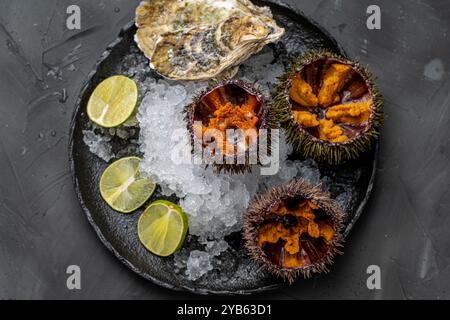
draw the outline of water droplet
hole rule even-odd
[[[50,133],[52,137],[55,137],[56,135],[56,131],[54,130],[52,130],[51,133]]]
[[[114,10],[114,12],[119,13],[120,12],[120,8],[119,7],[115,7]]]
[[[424,68],[424,75],[428,80],[437,81],[441,80],[445,74],[445,67],[444,63],[441,59],[435,58],[427,63]]]
[[[41,131],[38,135],[38,139],[40,140],[43,139],[44,135]]]

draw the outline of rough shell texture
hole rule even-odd
[[[344,214],[335,201],[330,198],[328,194],[323,191],[320,186],[313,186],[301,179],[298,179],[284,185],[272,188],[265,193],[256,197],[249,206],[244,218],[243,236],[245,240],[245,246],[251,258],[262,265],[266,269],[270,272],[292,283],[300,274],[307,278],[314,273],[328,272],[328,268],[333,262],[334,255],[341,254],[340,249],[343,245],[343,218]],[[258,244],[258,235],[259,229],[264,222],[273,216],[272,211],[283,200],[301,197],[311,202],[317,206],[332,220],[334,234],[328,250],[321,259],[310,265],[297,268],[282,268],[272,263],[262,249]]]
[[[139,47],[150,61],[150,66],[166,78],[181,80],[197,80],[233,76],[241,63],[253,54],[257,53],[267,44],[279,40],[284,33],[284,29],[280,28],[273,19],[269,8],[256,6],[247,0],[153,0],[142,2],[136,10],[136,25],[138,29],[135,36],[135,40]]]
[[[383,110],[381,97],[376,87],[371,73],[357,62],[348,59],[340,55],[324,51],[310,51],[301,56],[280,79],[278,84],[275,89],[274,106],[275,111],[282,126],[287,129],[288,139],[295,149],[306,157],[312,158],[320,162],[324,162],[333,165],[337,165],[350,160],[358,158],[365,152],[371,149],[379,135],[379,130],[383,120]],[[312,135],[301,126],[294,118],[292,110],[292,106],[289,95],[289,91],[294,76],[302,71],[305,67],[314,63],[322,59],[324,59],[351,66],[354,72],[360,76],[364,81],[368,89],[368,93],[372,99],[370,116],[363,130],[359,131],[356,136],[344,142],[332,142],[321,139]]]
[[[268,129],[268,138],[271,138],[270,133],[270,129],[278,128],[278,123],[275,116],[271,102],[261,91],[257,86],[246,81],[234,79],[225,80],[214,82],[206,89],[199,93],[193,99],[192,103],[188,105],[184,108],[185,118],[188,130],[191,136],[192,151],[194,154],[195,146],[194,148],[195,143],[198,143],[194,128],[194,122],[201,120],[205,126],[204,119],[199,118],[199,114],[205,112],[200,110],[204,98],[213,91],[229,86],[237,86],[249,95],[254,96],[259,103],[259,107],[257,111],[257,115],[259,119],[257,129]],[[245,164],[237,164],[237,160],[235,156],[235,164],[219,163],[213,163],[213,165],[219,172],[240,173],[251,171],[252,167],[247,156]],[[270,153],[271,140],[267,141],[261,141],[259,136],[257,143],[266,143]]]

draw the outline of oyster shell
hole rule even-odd
[[[141,2],[136,11],[136,25],[138,29],[135,36],[135,40],[139,47],[150,61],[150,66],[160,74],[167,78],[179,80],[201,80],[226,76],[234,76],[240,64],[253,54],[259,52],[266,44],[277,41],[284,34],[284,29],[278,27],[268,7],[257,7],[247,0],[153,0]]]

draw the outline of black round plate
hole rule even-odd
[[[135,55],[137,60],[143,58],[133,40],[135,26],[131,24],[122,30],[117,40],[109,46],[89,76],[77,102],[73,120],[70,141],[70,158],[72,173],[77,195],[83,210],[102,242],[121,261],[134,271],[143,277],[165,287],[178,290],[186,290],[201,294],[248,294],[282,286],[283,281],[264,272],[260,267],[249,260],[245,252],[240,234],[231,235],[228,240],[232,248],[221,256],[220,264],[214,266],[214,270],[196,281],[191,281],[181,274],[175,271],[173,257],[161,258],[151,254],[140,244],[137,235],[137,221],[143,209],[131,214],[120,214],[110,209],[100,197],[98,183],[100,175],[108,164],[91,153],[83,141],[83,130],[88,129],[91,125],[85,113],[86,104],[94,88],[105,78],[117,74],[124,74],[133,64],[128,58]],[[344,53],[331,36],[302,14],[277,1],[271,2],[254,1],[256,5],[269,5],[279,25],[285,28],[286,33],[280,43],[271,46],[275,53],[275,57],[288,66],[292,59],[307,50],[324,48],[335,52]],[[332,186],[330,190],[332,198],[346,190],[350,195],[348,201],[343,204],[347,213],[346,220],[346,235],[350,231],[363,209],[371,192],[375,171],[376,151],[372,151],[357,161],[338,167],[320,166],[321,177],[327,177]],[[192,237],[188,237],[184,250],[192,250],[198,247],[198,242]],[[139,75],[158,77],[155,73],[149,69]],[[157,191],[149,201],[164,197]],[[112,141],[116,148],[122,148],[119,142]]]

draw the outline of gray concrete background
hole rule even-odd
[[[139,299],[197,298],[192,295],[162,289],[138,277],[113,257],[97,238],[78,205],[71,182],[67,153],[68,133],[75,100],[86,76],[107,45],[115,39],[121,27],[131,19],[138,0],[120,0],[100,1],[78,0],[13,1],[1,0],[0,8],[0,298],[65,299]],[[374,194],[366,210],[348,240],[344,255],[338,258],[330,274],[281,290],[258,296],[262,298],[387,299],[450,299],[450,165],[450,47],[449,43],[450,3],[444,0],[360,1],[352,0],[292,1],[287,2],[299,8],[326,28],[350,54],[368,65],[377,77],[380,89],[383,94],[388,118],[383,128],[380,150],[380,162]],[[82,30],[69,32],[65,27],[66,9],[69,4],[78,4],[82,11]],[[66,287],[66,267],[72,264],[80,265],[82,270],[82,291],[69,291]],[[377,3],[382,9],[382,30],[369,31],[366,27],[366,7]],[[370,291],[366,286],[366,267],[372,264],[380,265],[382,274],[382,289]]]

